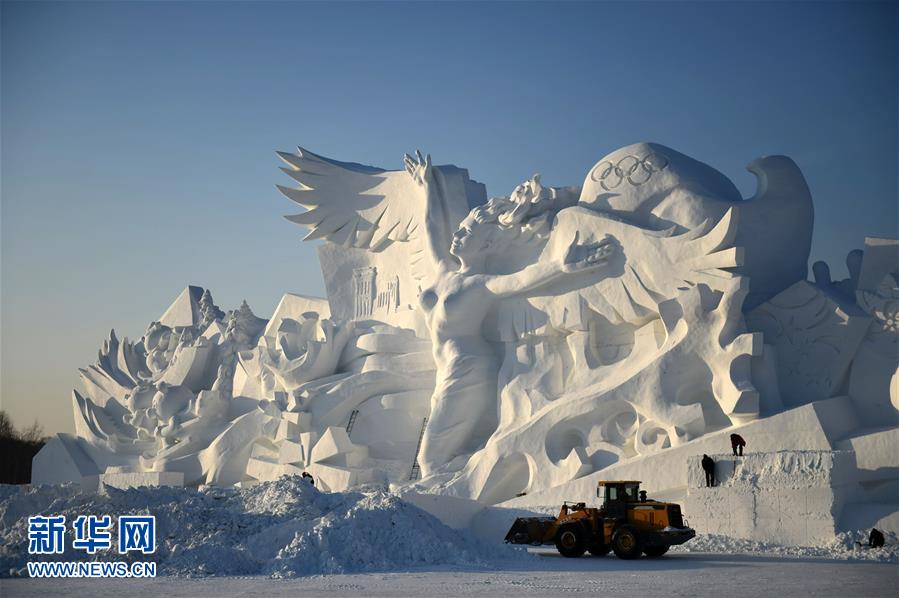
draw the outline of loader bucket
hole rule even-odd
[[[517,518],[508,532],[504,540],[506,543],[539,545],[553,542],[554,538],[556,523],[556,517],[526,517],[522,518]]]

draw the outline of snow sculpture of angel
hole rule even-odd
[[[478,450],[495,429],[498,415],[497,388],[499,357],[483,335],[485,315],[501,299],[525,294],[555,281],[599,267],[606,260],[613,246],[606,240],[580,245],[576,234],[569,239],[568,247],[559,260],[536,263],[502,274],[488,272],[486,261],[509,250],[507,241],[550,228],[551,207],[575,203],[579,190],[543,188],[537,176],[517,187],[509,198],[494,198],[463,216],[459,214],[460,188],[456,167],[432,166],[430,158],[405,156],[405,171],[389,171],[331,160],[302,149],[298,154],[278,153],[291,167],[281,169],[301,184],[300,188],[278,187],[287,197],[310,210],[287,219],[313,229],[305,239],[324,238],[339,245],[379,252],[393,242],[413,242],[409,252],[421,291],[417,300],[431,337],[437,377],[418,461],[425,477],[454,458]],[[461,220],[457,231],[450,230]]]
[[[741,364],[758,352],[758,339],[744,333],[740,307],[750,276],[761,301],[780,289],[806,266],[805,232],[795,224],[809,221],[810,199],[803,179],[793,161],[776,156],[759,159],[749,167],[760,177],[759,194],[745,202],[731,182],[716,170],[658,144],[638,144],[619,149],[601,160],[578,188],[543,188],[536,177],[517,187],[510,197],[487,200],[482,187],[455,166],[432,166],[430,158],[405,156],[405,171],[392,171],[331,160],[301,149],[297,154],[280,153],[299,188],[279,187],[283,194],[308,210],[287,219],[312,229],[306,239],[325,239],[350,251],[350,264],[363,262],[352,250],[365,250],[419,286],[415,303],[430,336],[438,374],[418,460],[423,474],[460,472],[482,485],[495,459],[466,457],[476,451],[493,453],[497,460],[518,450],[534,463],[556,466],[567,454],[573,439],[590,438],[590,430],[568,430],[586,419],[572,414],[583,412],[606,418],[597,406],[625,404],[637,430],[616,441],[626,451],[643,450],[657,429],[676,440],[701,434],[708,428],[756,416],[759,397]],[[514,389],[509,382],[530,367],[538,378],[543,365],[518,359],[515,348],[545,334],[562,335],[569,348],[563,364],[563,391],[565,408],[514,391],[533,378],[521,377]],[[585,360],[580,356],[620,337],[631,347],[648,342],[647,350],[619,351],[615,360]],[[562,438],[552,455],[529,441],[535,425],[539,434]],[[498,343],[504,343],[505,393],[500,393]],[[798,247],[786,255],[772,254],[761,239],[776,239],[775,247]],[[682,331],[697,317],[714,322],[701,330]],[[669,366],[658,360],[682,354],[690,364]],[[688,384],[691,375],[709,386],[693,393]],[[329,294],[333,309],[343,290]],[[696,358],[698,347],[711,354]],[[679,354],[671,344],[683,343]]]
[[[478,449],[472,443],[485,438],[478,426],[495,422],[498,365],[494,350],[482,335],[484,319],[497,300],[527,293],[569,275],[602,266],[613,247],[607,238],[589,245],[579,245],[576,232],[561,260],[534,263],[510,274],[489,274],[484,266],[491,254],[504,249],[503,233],[520,226],[529,213],[552,197],[539,184],[537,177],[518,187],[510,198],[495,198],[483,206],[473,209],[451,236],[444,214],[445,201],[429,157],[405,157],[406,170],[421,189],[426,202],[426,249],[437,266],[418,299],[430,331],[437,370],[436,386],[431,401],[431,413],[418,457],[424,477],[456,456]]]

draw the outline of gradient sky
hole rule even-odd
[[[712,165],[731,177],[747,198],[754,193],[754,180],[744,166],[762,154],[790,154],[803,169],[815,198],[816,218],[812,260],[826,259],[836,275],[845,276],[844,255],[869,237],[897,235],[897,3],[327,3],[3,3],[0,97],[2,181],[1,405],[21,427],[37,419],[47,432],[72,430],[71,388],[79,386],[76,368],[91,363],[109,329],[137,338],[188,283],[208,287],[223,310],[247,300],[257,314],[267,318],[284,292],[324,295],[314,244],[301,244],[301,230],[281,217],[296,210],[273,186],[288,183],[273,152],[301,145],[339,159],[400,169],[402,153],[420,147],[438,162],[464,166],[496,196],[538,171],[549,185],[580,184],[589,168],[607,152],[637,141],[658,141]]]

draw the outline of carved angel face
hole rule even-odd
[[[495,224],[478,222],[474,216],[470,215],[460,223],[459,229],[453,235],[450,249],[450,253],[458,257],[462,258],[475,253],[484,252],[490,248],[492,236],[495,228]]]

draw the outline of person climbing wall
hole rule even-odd
[[[884,546],[885,542],[885,538],[883,533],[875,528],[872,528],[869,537],[869,547],[875,548],[879,548]]]
[[[743,449],[746,445],[746,441],[738,434],[734,433],[730,435],[731,444],[734,456],[743,456]]]
[[[703,469],[705,473],[706,487],[711,487],[716,485],[715,480],[715,463],[713,459],[704,453],[701,463]]]

